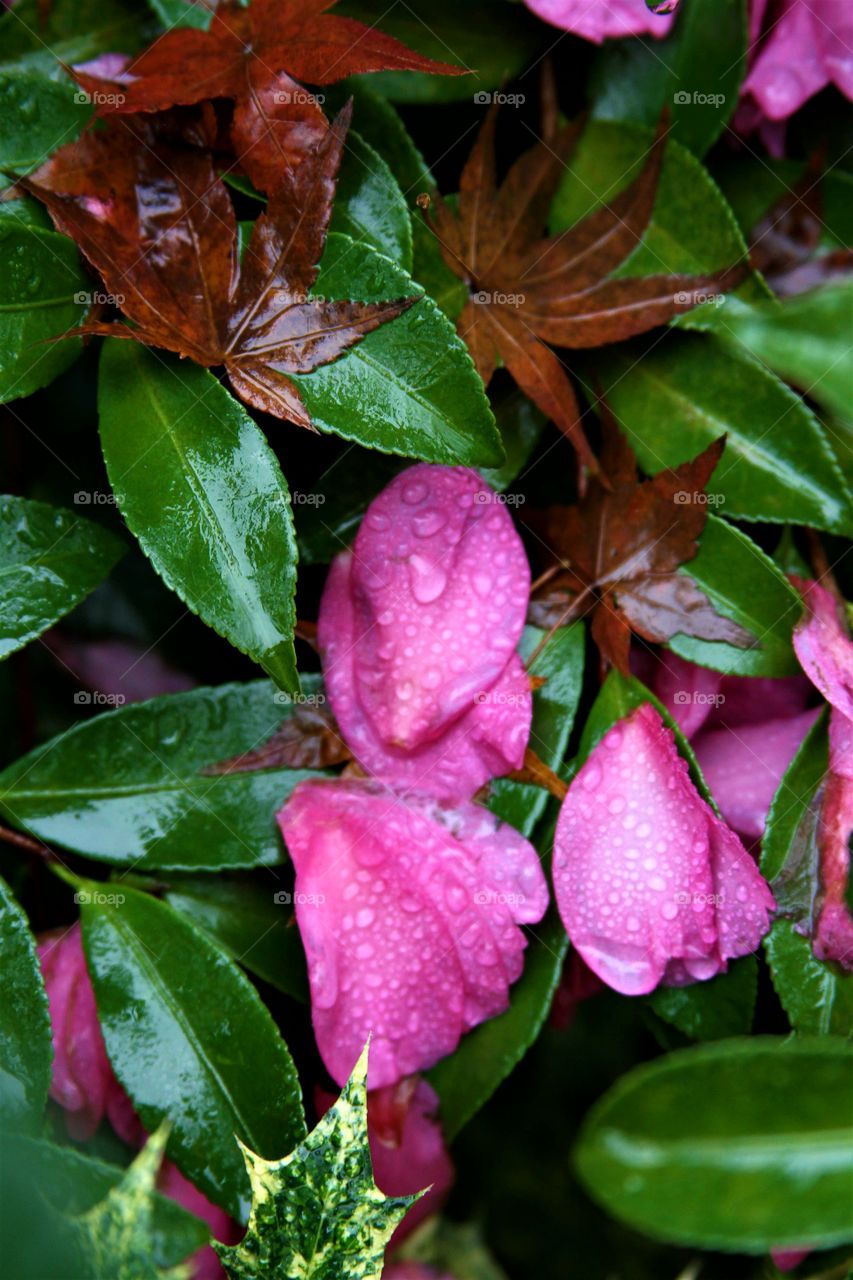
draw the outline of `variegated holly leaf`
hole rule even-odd
[[[366,1088],[368,1049],[366,1045],[340,1097],[305,1140],[289,1155],[277,1161],[267,1161],[241,1144],[251,1183],[252,1207],[246,1237],[236,1246],[213,1245],[231,1280],[380,1280],[386,1245],[407,1210],[420,1195],[386,1197],[374,1183],[367,1133]]]
[[[157,1267],[154,1254],[153,1215],[155,1184],[162,1161],[168,1134],[168,1125],[163,1124],[148,1140],[119,1183],[110,1189],[105,1198],[71,1221],[77,1231],[81,1251],[87,1263],[87,1275],[93,1280],[181,1280],[190,1280],[194,1268],[185,1263],[165,1271]]]

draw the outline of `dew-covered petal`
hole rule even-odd
[[[434,739],[471,706],[476,696],[491,689],[505,668],[523,629],[530,583],[529,568],[523,546],[505,506],[478,474],[466,468],[417,464],[396,477],[370,505],[355,540],[349,573],[354,647],[352,669],[354,693],[377,735],[385,744],[410,750]],[[332,622],[320,615],[320,650],[326,650]]]
[[[544,883],[533,846],[473,804],[449,814],[433,797],[407,796],[405,802],[377,781],[351,780],[302,782],[278,817],[296,870],[296,914],[308,961],[315,1032],[320,1053],[331,1075],[341,1084],[347,1079],[369,1033],[373,1034],[368,1085],[376,1089],[424,1068],[453,1051],[463,1031],[507,1008],[509,984],[521,973],[524,937],[514,920],[534,918],[533,902],[545,909]]]
[[[755,861],[736,834],[722,821],[711,814],[709,825],[711,848],[711,863],[715,890],[719,951],[724,961],[740,957],[755,951],[770,927],[770,914],[775,908],[774,898]]]
[[[554,26],[597,43],[609,38],[646,34],[662,38],[671,27],[672,14],[654,14],[643,0],[525,0],[529,8],[541,18]]]
[[[700,768],[726,822],[747,839],[753,840],[761,837],[770,805],[786,770],[806,734],[819,714],[819,707],[786,718],[766,720],[749,725],[703,729],[692,743]]]
[[[830,771],[826,780],[819,821],[820,873],[821,891],[816,932],[813,947],[816,956],[820,959],[836,962],[849,971],[853,968],[853,922],[847,902],[850,867],[850,840],[853,833],[853,779]]]
[[[321,605],[318,634],[323,660],[326,689],[341,732],[363,769],[399,788],[428,791],[447,801],[470,798],[481,785],[522,765],[532,717],[532,698],[528,677],[517,654],[512,650],[494,684],[487,690],[476,693],[469,707],[436,737],[411,750],[391,745],[382,737],[362,703],[354,672],[365,631],[356,625],[352,588],[354,552],[346,552],[336,558],[330,569]],[[431,667],[427,679],[434,684],[436,674]]]
[[[801,592],[805,606],[805,614],[794,630],[793,643],[798,660],[811,681],[830,704],[849,720],[853,720],[853,643],[843,630],[833,596],[817,583],[794,580]]]
[[[723,965],[718,948],[714,882],[711,865],[709,820],[712,812],[695,790],[672,736],[655,709],[646,703],[612,728],[599,743],[570,786],[559,817],[555,841],[554,882],[558,907],[571,941],[594,973],[623,994],[640,995],[657,987],[672,961],[680,961],[682,981],[711,977]]]
[[[787,0],[780,15],[768,32],[741,91],[751,95],[757,102],[766,117],[772,120],[785,119],[828,83],[830,75],[824,63],[823,50],[817,35],[817,20],[807,0]]]

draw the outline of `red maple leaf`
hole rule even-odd
[[[223,366],[237,395],[254,407],[309,428],[311,420],[289,373],[303,373],[331,362],[373,329],[402,313],[418,299],[407,297],[386,302],[332,301],[310,296],[324,244],[351,107],[348,103],[319,143],[295,170],[286,170],[264,213],[258,217],[242,257],[238,251],[237,223],[228,190],[216,174],[197,121],[177,133],[174,117],[116,119],[61,149],[22,185],[45,203],[58,229],[71,236],[103,278],[105,286],[134,327],[92,320],[81,331],[133,339],[176,352],[206,366]]]
[[[523,391],[547,414],[573,443],[581,461],[594,472],[599,467],[582,432],[578,404],[569,376],[550,344],[571,349],[597,347],[642,333],[697,305],[707,293],[724,291],[745,274],[745,265],[702,276],[668,275],[613,279],[609,277],[639,243],[651,216],[661,167],[666,127],[663,121],[644,168],[626,190],[558,236],[543,236],[550,205],[580,131],[574,123],[543,139],[515,160],[501,186],[496,183],[494,136],[497,113],[490,110],[461,176],[457,211],[438,199],[429,218],[448,266],[469,285],[470,296],[457,325],[487,386],[500,358]]]
[[[627,441],[606,412],[602,416],[604,439],[601,462],[611,487],[607,489],[594,477],[584,498],[576,506],[553,506],[529,521],[545,550],[551,574],[532,598],[531,622],[554,627],[591,611],[591,631],[604,660],[628,675],[631,632],[659,644],[679,633],[747,648],[754,638],[735,622],[718,614],[694,580],[676,570],[695,556],[708,511],[703,492],[722,454],[725,440],[720,438],[692,460],[642,481],[638,479],[634,455]]]
[[[328,124],[319,103],[297,82],[326,85],[358,73],[386,70],[407,70],[452,75],[465,74],[467,69],[429,59],[407,48],[398,40],[354,19],[328,13],[338,0],[255,0],[246,8],[236,0],[228,0],[218,7],[208,31],[189,28],[168,31],[134,59],[117,64],[112,56],[73,69],[78,83],[91,94],[100,114],[153,112],[216,98],[235,100],[231,139],[249,177],[261,190],[271,191],[285,161],[291,164],[316,143]]]

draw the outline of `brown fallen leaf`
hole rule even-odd
[[[195,119],[177,129],[174,116],[156,119],[119,117],[58,151],[21,185],[45,203],[57,228],[72,237],[103,278],[107,290],[133,326],[90,320],[79,330],[138,341],[170,350],[206,366],[223,366],[235,393],[255,408],[310,428],[310,416],[289,373],[304,373],[333,361],[367,334],[415,304],[416,298],[397,298],[386,302],[334,301],[310,297],[324,245],[351,108],[349,103],[298,168],[288,170],[256,223],[241,258],[236,219],[228,189],[215,173],[204,133]]]
[[[205,768],[201,772],[205,775],[218,775],[285,767],[295,769],[323,769],[352,760],[352,755],[340,735],[332,713],[325,704],[297,704],[292,714],[270,738],[259,747]]]
[[[494,139],[497,113],[491,109],[463,171],[456,211],[436,196],[431,203],[428,218],[449,268],[469,285],[470,294],[457,325],[487,386],[500,358],[523,391],[555,422],[574,445],[580,461],[594,473],[599,466],[582,432],[578,402],[568,373],[550,346],[573,348],[597,347],[642,333],[697,305],[709,291],[723,291],[745,275],[745,264],[705,276],[663,275],[613,280],[610,276],[640,242],[652,213],[663,156],[667,122],[662,122],[644,168],[626,190],[558,236],[543,236],[550,205],[580,131],[580,121],[549,134],[518,158],[499,187],[496,180]]]
[[[594,478],[585,497],[575,506],[553,506],[527,520],[544,548],[547,565],[558,568],[532,597],[530,621],[549,629],[587,613],[592,615],[591,632],[604,660],[628,675],[631,632],[658,644],[679,633],[748,648],[755,639],[736,623],[718,613],[693,579],[676,571],[696,554],[708,511],[703,492],[724,448],[724,436],[692,460],[642,481],[638,478],[634,453],[606,410],[602,419],[604,443],[601,462],[612,488],[608,489]]]

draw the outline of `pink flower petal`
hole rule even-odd
[[[242,1238],[243,1230],[224,1210],[213,1204],[184,1176],[173,1162],[167,1158],[163,1162],[158,1179],[158,1190],[206,1223],[215,1239],[222,1243],[234,1245]],[[192,1266],[193,1280],[224,1280],[225,1272],[212,1247],[204,1246],[193,1254],[188,1261]]]
[[[691,783],[685,762],[678,754],[673,736],[654,709],[646,703],[612,728],[593,752],[572,783],[559,815],[555,843],[554,883],[558,907],[571,940],[592,971],[623,994],[644,994],[663,981],[678,983],[709,978],[726,967],[726,960],[751,948],[767,929],[772,896],[740,841],[715,816]]]
[[[739,676],[725,676],[721,678],[718,696],[707,727],[722,725],[729,728],[744,725],[752,725],[758,721],[780,719],[797,715],[814,703],[814,688],[805,676],[770,678]]]
[[[345,1083],[369,1033],[372,1037],[368,1087],[378,1088],[431,1065],[455,1048],[463,1031],[507,1008],[509,985],[520,976],[525,939],[516,924],[540,919],[547,905],[547,890],[535,850],[512,828],[502,825],[486,810],[468,803],[450,811],[428,797],[408,796],[404,802],[376,782],[357,780],[309,781],[297,787],[278,818],[296,870],[296,914],[308,961],[314,1027],[320,1053],[333,1079]]]
[[[818,959],[834,961],[848,970],[853,969],[853,920],[847,905],[847,889],[850,867],[850,838],[853,833],[853,779],[831,772],[827,776],[820,814],[819,830],[821,897],[813,949]]]
[[[363,768],[393,784],[425,790],[449,800],[469,798],[484,782],[522,764],[533,709],[528,680],[514,650],[523,628],[530,577],[524,549],[505,508],[472,470],[419,464],[398,476],[370,505],[352,550],[338,557],[331,567],[321,605],[318,632],[328,695],[343,735]]]
[[[723,678],[720,674],[692,663],[666,651],[662,651],[655,668],[653,692],[672,716],[685,736],[690,737],[700,729],[712,711],[716,703]]]
[[[370,1149],[375,1182],[381,1191],[389,1196],[408,1195],[431,1188],[408,1212],[392,1237],[389,1252],[427,1217],[440,1211],[455,1177],[454,1166],[447,1149],[438,1116],[439,1099],[432,1087],[420,1077],[407,1077],[396,1085],[373,1091],[368,1096],[368,1125]],[[322,1117],[336,1099],[334,1095],[318,1089],[317,1094],[318,1115]]]
[[[606,38],[645,34],[662,37],[670,30],[672,15],[656,15],[648,9],[644,0],[525,0],[529,8],[546,22],[599,44]]]
[[[793,579],[802,595],[805,606],[805,614],[794,630],[793,645],[800,664],[812,682],[828,702],[849,720],[853,720],[853,643],[843,630],[833,596],[816,582],[809,583],[799,579]]]
[[[779,1270],[785,1272],[793,1270],[806,1258],[811,1251],[810,1249],[793,1250],[789,1249],[771,1249],[770,1254],[774,1263]]]
[[[702,773],[726,821],[745,838],[753,840],[761,837],[770,805],[786,770],[806,734],[820,713],[819,707],[794,716],[758,722],[754,724],[703,730],[692,743]]]
[[[819,23],[806,0],[788,0],[781,17],[772,25],[759,51],[741,91],[754,97],[766,117],[775,121],[785,119],[829,82],[830,74],[825,64],[823,45],[819,33]]]

